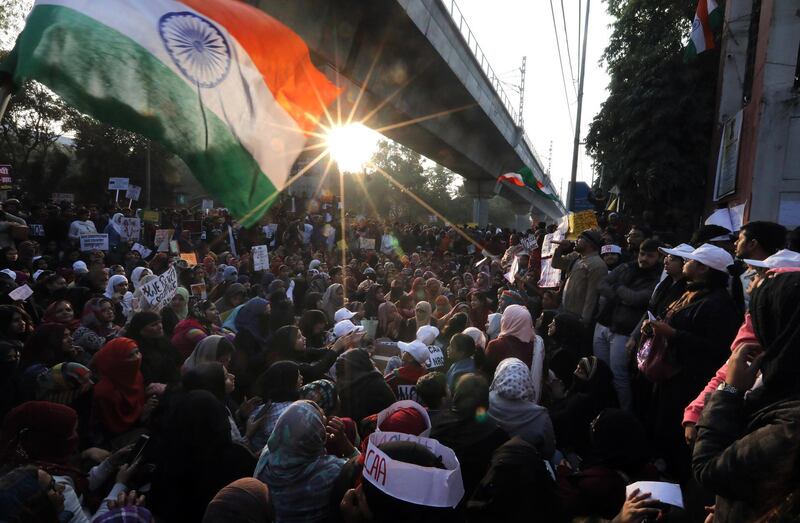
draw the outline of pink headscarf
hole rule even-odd
[[[520,305],[510,305],[502,312],[500,337],[508,336],[512,336],[525,343],[531,342],[535,336],[532,319],[528,309]]]

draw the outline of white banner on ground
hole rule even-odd
[[[85,252],[88,251],[109,251],[109,243],[108,234],[85,234],[80,236],[80,250]]]
[[[149,282],[141,286],[142,293],[150,306],[156,311],[160,311],[164,306],[168,305],[176,293],[178,286],[177,274],[174,267],[170,267],[168,271],[161,275],[156,279]]]
[[[269,258],[268,249],[266,245],[252,246],[253,270],[256,271],[265,271],[269,270]]]

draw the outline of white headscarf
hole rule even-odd
[[[116,232],[121,235],[123,234],[122,220],[125,216],[121,213],[115,213],[112,217],[109,223]]]
[[[105,297],[110,299],[114,296],[116,286],[122,283],[128,283],[128,279],[122,275],[114,275],[109,279],[106,290],[104,294]]]
[[[141,279],[146,276],[154,274],[149,268],[145,267],[137,267],[132,270],[131,276],[131,282],[133,286],[133,290],[137,290],[141,283]]]

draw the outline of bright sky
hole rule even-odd
[[[549,147],[553,143],[551,175],[558,191],[563,180],[564,198],[571,171],[574,132],[570,124],[570,113],[574,122],[577,105],[577,86],[579,75],[578,5],[580,1],[585,13],[586,0],[552,0],[559,36],[569,99],[569,106],[565,98],[549,0],[455,0],[497,75],[512,85],[506,86],[507,95],[516,103],[519,99],[513,86],[519,84],[520,73],[511,71],[520,67],[523,56],[527,55],[527,73],[525,92],[524,126],[546,169]],[[606,11],[606,3],[595,0],[591,3],[581,133],[581,142],[585,139],[589,124],[598,112],[607,95],[608,76],[599,62],[611,33],[610,25],[614,20]],[[592,182],[591,161],[581,146],[578,181]],[[571,80],[561,10],[562,1],[564,6],[568,36],[575,82]],[[583,34],[583,19],[579,27]]]

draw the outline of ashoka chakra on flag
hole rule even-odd
[[[165,14],[159,21],[159,32],[166,49],[174,63],[186,77],[201,87],[208,88],[214,87],[224,80],[228,73],[231,63],[230,47],[225,37],[219,29],[209,21],[191,12],[174,12]]]

